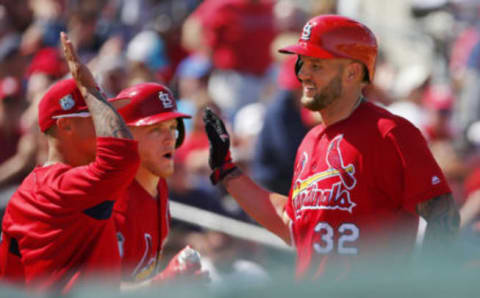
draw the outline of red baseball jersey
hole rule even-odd
[[[360,106],[346,119],[327,127],[320,125],[311,130],[304,139],[297,152],[293,180],[286,211],[292,221],[291,228],[293,240],[297,250],[297,276],[301,278],[324,276],[343,274],[354,270],[358,264],[368,259],[382,257],[393,262],[400,261],[400,257],[406,257],[414,246],[419,218],[416,214],[415,208],[418,203],[450,192],[443,173],[432,156],[420,131],[407,121],[369,102],[362,102]]]
[[[130,185],[124,195],[119,198],[114,207],[114,218],[117,231],[117,236],[120,253],[122,261],[122,276],[123,280],[132,281],[141,281],[147,279],[157,272],[157,268],[162,249],[169,232],[169,227],[170,217],[168,205],[168,190],[166,180],[160,178],[158,186],[158,196],[154,199],[135,179]]]
[[[114,201],[132,181],[138,168],[139,160],[136,141],[113,138],[98,138],[96,160],[86,166],[74,167],[59,163],[34,169],[25,179],[8,203],[2,225],[3,231],[0,249],[0,277],[6,280],[24,277],[25,286],[33,290],[59,290],[66,292],[79,282],[95,274],[107,272],[114,282],[119,278],[120,261],[112,213]]]

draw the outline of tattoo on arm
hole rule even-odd
[[[108,102],[100,91],[95,88],[89,88],[85,98],[94,123],[96,134],[99,137],[110,137],[132,139],[133,138],[128,128],[122,118],[113,106]]]
[[[424,246],[429,246],[435,244],[445,244],[452,243],[459,229],[460,217],[454,200],[451,194],[446,194],[421,203],[417,205],[417,213],[428,222],[424,240]]]

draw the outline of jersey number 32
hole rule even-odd
[[[331,252],[334,248],[335,244],[335,239],[339,238],[338,239],[338,243],[336,244],[337,252],[340,254],[354,255],[358,254],[358,248],[352,246],[353,242],[357,240],[359,236],[359,230],[357,226],[353,224],[349,223],[344,223],[340,225],[336,231],[334,229],[332,226],[325,222],[320,222],[315,226],[314,230],[316,233],[320,233],[320,237],[321,241],[313,243],[313,246],[316,252],[320,254],[327,254]],[[338,237],[335,237],[335,231],[338,233]]]

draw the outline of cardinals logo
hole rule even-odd
[[[133,278],[138,281],[143,280],[149,277],[154,271],[157,261],[157,257],[155,251],[153,250],[152,237],[150,234],[146,233],[144,234],[145,240],[145,249],[144,254],[137,266],[132,274]]]
[[[304,179],[297,178],[292,195],[292,199],[296,212],[297,217],[301,216],[302,211],[315,209],[342,210],[351,213],[356,204],[351,201],[350,191],[356,186],[357,180],[355,177],[355,166],[352,164],[345,164],[342,154],[340,145],[343,139],[343,135],[339,135],[332,140],[327,149],[325,160],[328,167],[326,170],[314,174]],[[308,160],[308,156],[305,152],[296,169],[297,174],[296,177],[300,177]],[[328,185],[330,188],[324,188],[326,183],[322,183],[328,179],[338,179],[338,181]]]
[[[312,31],[313,25],[309,23],[308,23],[304,26],[303,31],[301,37],[302,40],[308,41],[310,39]]]
[[[69,94],[60,99],[59,103],[60,103],[61,108],[65,111],[71,110],[75,105],[75,102],[72,96],[72,95]]]
[[[173,100],[170,98],[169,94],[164,92],[160,91],[158,95],[159,98],[162,103],[164,109],[166,109],[173,108],[174,106]]]

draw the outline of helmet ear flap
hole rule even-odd
[[[295,73],[298,80],[298,81],[302,82],[301,81],[299,77],[299,73],[303,65],[303,61],[300,58],[300,56],[297,56],[297,59],[295,63]]]
[[[178,134],[175,146],[175,148],[179,148],[182,144],[185,138],[185,127],[183,119],[179,118],[177,118],[177,126]]]

